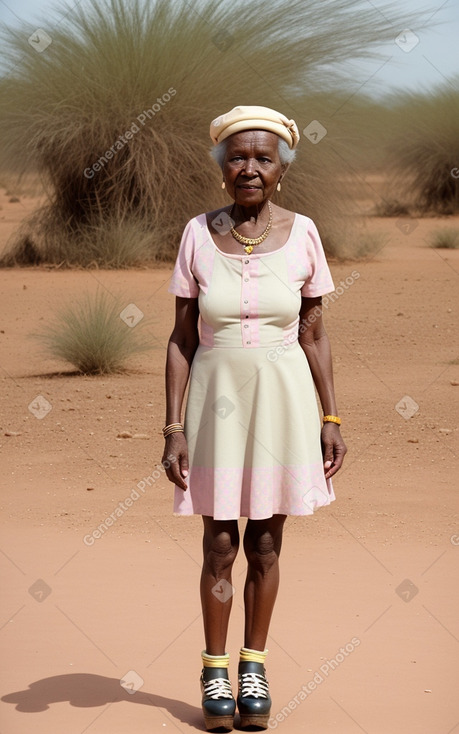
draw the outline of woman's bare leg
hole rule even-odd
[[[248,563],[247,575],[244,591],[245,613],[245,630],[244,647],[261,651],[265,649],[270,622],[279,584],[279,558],[282,542],[283,526],[287,515],[275,515],[267,520],[248,520],[244,536],[244,549]]]
[[[226,651],[226,644],[228,625],[232,602],[232,595],[228,586],[231,582],[232,567],[239,548],[239,533],[237,520],[217,521],[210,517],[203,516],[204,527],[203,546],[203,564],[200,588],[206,647],[206,652],[210,655],[223,655]]]

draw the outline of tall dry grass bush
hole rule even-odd
[[[301,130],[317,116],[309,102],[316,93],[331,93],[338,83],[336,64],[348,58],[370,56],[372,47],[390,39],[413,19],[402,15],[396,2],[384,3],[384,15],[369,4],[357,7],[354,0],[324,0],[312,3],[296,0],[214,2],[207,0],[191,4],[182,0],[88,0],[67,8],[56,8],[54,24],[42,21],[53,42],[38,53],[37,42],[27,40],[34,29],[26,26],[2,33],[10,71],[0,86],[1,165],[23,172],[31,167],[40,173],[48,190],[49,203],[24,227],[3,264],[35,262],[113,266],[173,260],[184,224],[195,214],[228,203],[220,189],[221,174],[209,157],[208,127],[212,118],[238,104],[258,104],[275,107],[296,119]],[[349,165],[339,153],[340,139],[330,133],[317,146],[302,138],[298,161],[291,168],[279,203],[316,219],[329,252],[339,254],[342,243],[342,216],[348,211],[339,177],[339,165],[348,173]],[[115,230],[127,228],[135,241],[136,228],[142,243],[132,258]],[[349,81],[350,98],[354,90]]]
[[[435,93],[405,95],[403,100],[393,98],[391,106],[392,119],[389,124],[392,134],[392,140],[387,148],[391,173],[390,180],[384,197],[390,206],[378,212],[392,217],[395,201],[403,209],[417,215],[450,215],[459,213],[459,102],[458,79],[446,84]]]
[[[363,258],[367,248],[358,243],[362,237],[365,241],[367,237],[360,216],[366,217],[372,206],[380,204],[386,176],[387,158],[386,147],[392,138],[391,121],[391,111],[384,105],[363,94],[350,95],[344,90],[309,95],[306,101],[301,100],[302,118],[318,119],[327,128],[327,136],[315,147],[308,143],[300,150],[304,157],[299,159],[302,170],[311,171],[311,162],[318,164],[313,177],[318,181],[321,198],[324,202],[328,196],[329,214],[325,227],[328,237],[326,242],[328,254],[343,258]],[[322,160],[326,161],[325,170],[321,164]]]

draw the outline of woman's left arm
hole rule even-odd
[[[306,355],[320,400],[324,414],[337,416],[337,410],[334,390],[332,362],[330,344],[323,322],[322,313],[322,300],[320,296],[315,298],[302,298],[299,327],[299,342]],[[323,425],[321,435],[325,475],[326,479],[330,478],[339,470],[342,465],[347,449],[340,433],[339,425],[330,422]]]

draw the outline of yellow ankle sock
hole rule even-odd
[[[217,656],[209,655],[204,649],[201,654],[202,658],[203,667],[220,668],[228,668],[229,664],[229,654],[225,653],[224,655],[219,655]]]
[[[267,649],[263,651],[254,650],[249,648],[242,647],[240,650],[240,654],[239,658],[240,662],[255,662],[264,663],[267,655],[268,651]]]

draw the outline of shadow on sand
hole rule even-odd
[[[166,709],[174,718],[203,731],[203,723],[201,709],[178,700],[138,690],[133,694],[128,693],[120,684],[120,679],[85,673],[76,673],[49,677],[31,683],[27,689],[3,695],[1,699],[5,703],[16,704],[16,711],[27,713],[35,713],[44,711],[50,708],[50,704],[68,701],[71,706],[80,707],[96,707],[123,701]]]

